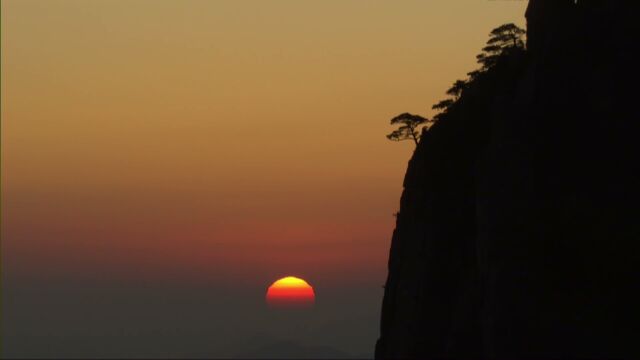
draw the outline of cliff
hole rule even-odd
[[[636,53],[640,53],[634,2],[610,1],[530,0],[527,12],[527,50],[512,54],[464,90],[460,100],[422,138],[408,166],[396,227],[392,238],[381,320],[381,335],[376,346],[376,358],[640,358],[639,292],[640,236],[638,176],[640,113],[636,98],[638,82]]]

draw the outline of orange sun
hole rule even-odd
[[[315,294],[313,289],[306,281],[296,277],[288,276],[274,282],[268,289],[266,296],[267,304],[272,307],[285,308],[304,308],[313,306],[315,299]]]

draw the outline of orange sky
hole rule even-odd
[[[407,1],[239,1],[107,0],[47,1],[3,0],[2,7],[2,239],[3,271],[20,276],[134,277],[204,281],[219,279],[265,284],[283,275],[299,275],[312,282],[367,281],[382,284],[386,275],[386,261],[405,168],[414,145],[386,141],[390,118],[404,111],[431,116],[431,105],[442,98],[449,85],[475,67],[475,57],[493,27],[511,21],[523,26],[526,1],[473,0]]]

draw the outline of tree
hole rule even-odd
[[[462,92],[466,86],[467,85],[465,81],[461,80],[457,80],[452,86],[449,90],[447,90],[446,94],[453,96],[456,100],[460,98]]]
[[[469,76],[470,82],[476,79],[482,72],[483,71],[478,70],[474,70],[466,74]]]
[[[427,123],[429,120],[418,115],[414,115],[409,113],[403,113],[391,119],[391,125],[401,125],[398,129],[387,135],[387,138],[392,141],[413,140],[417,146],[419,140],[418,131],[418,127]]]
[[[509,47],[517,47],[524,48],[524,42],[522,37],[526,32],[525,30],[520,28],[516,25],[512,23],[508,23],[500,26],[492,30],[490,34],[490,38],[487,42],[488,46],[496,45],[502,48]]]
[[[523,36],[526,32],[511,22],[500,26],[494,29],[490,33],[490,38],[487,42],[485,47],[481,50],[484,52],[476,56],[478,63],[482,64],[484,69],[488,69],[495,65],[500,57],[516,49],[524,49],[524,43]]]
[[[452,104],[453,106],[454,100],[452,99],[447,99],[441,101],[436,104],[435,103],[432,107],[433,110],[444,110],[448,109]]]

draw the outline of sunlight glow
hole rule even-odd
[[[315,301],[315,294],[313,288],[304,280],[293,276],[290,276],[280,279],[275,282],[267,289],[266,300],[269,305],[273,307],[284,307],[288,308],[295,307],[308,307],[313,305]]]

